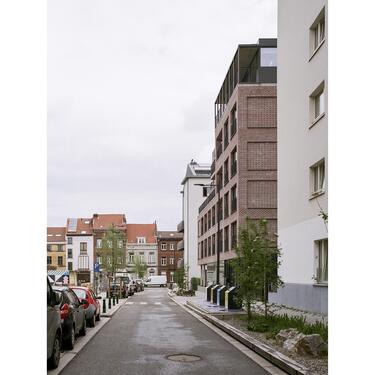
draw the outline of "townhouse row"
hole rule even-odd
[[[328,127],[327,94],[328,90],[327,27],[327,0],[301,1],[284,0],[278,6],[278,39],[259,39],[258,43],[238,45],[214,104],[214,146],[211,164],[200,164],[194,161],[189,164],[183,182],[183,209],[182,220],[176,229],[183,234],[184,264],[188,266],[189,277],[200,277],[202,287],[211,282],[229,285],[235,284],[231,262],[236,256],[235,249],[240,231],[248,217],[254,220],[267,219],[269,233],[277,242],[282,251],[281,265],[278,271],[285,286],[269,294],[270,301],[309,311],[327,314],[328,307],[328,180],[327,176],[328,156]]]
[[[178,242],[182,239],[182,235],[175,231],[158,231],[156,222],[151,224],[128,224],[124,214],[95,214],[90,218],[68,218],[66,227],[47,227],[47,271],[50,278],[56,281],[67,277],[70,283],[79,285],[85,283],[98,284],[101,278],[102,260],[99,254],[102,247],[102,241],[107,229],[113,226],[123,234],[124,241],[120,239],[117,247],[124,252],[123,260],[124,264],[120,271],[136,278],[135,263],[137,257],[146,267],[145,276],[158,275],[166,275],[168,283],[174,282],[174,272],[183,258],[183,250],[177,248]]]

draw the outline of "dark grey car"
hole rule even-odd
[[[53,369],[57,368],[59,363],[60,358],[60,354],[62,334],[62,330],[60,316],[60,309],[61,297],[59,296],[53,291],[48,279],[47,277],[47,362],[48,368]]]
[[[62,341],[64,349],[73,349],[75,342],[75,338],[77,334],[86,335],[86,318],[84,306],[83,305],[88,302],[85,299],[80,302],[76,294],[68,287],[59,287],[55,286],[53,290],[61,295],[62,300],[60,304],[60,310],[62,329]]]

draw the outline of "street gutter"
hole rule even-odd
[[[291,375],[312,375],[312,372],[305,367],[269,346],[250,336],[239,330],[238,329],[207,313],[194,304],[186,300],[186,304],[182,304],[179,302],[168,292],[169,297],[177,304],[186,309],[187,312],[189,309],[198,315],[214,325],[265,359],[284,371]]]

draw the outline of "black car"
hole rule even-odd
[[[53,289],[56,293],[60,294],[62,300],[60,304],[60,315],[62,328],[63,340],[63,347],[66,349],[74,349],[75,339],[76,335],[79,334],[84,336],[86,333],[86,319],[84,305],[88,302],[85,300],[80,301],[75,293],[68,287],[60,287],[54,286]]]

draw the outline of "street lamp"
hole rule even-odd
[[[216,250],[217,256],[216,276],[216,280],[218,285],[220,284],[219,279],[220,256],[219,240],[220,238],[220,224],[221,216],[220,214],[218,215],[217,226],[218,224],[217,231],[217,241],[218,245]],[[206,187],[217,188],[218,198],[218,205],[221,210],[220,201],[220,185],[216,184],[206,184],[200,183],[202,184],[193,184],[196,186]],[[217,212],[219,213],[219,209]]]

